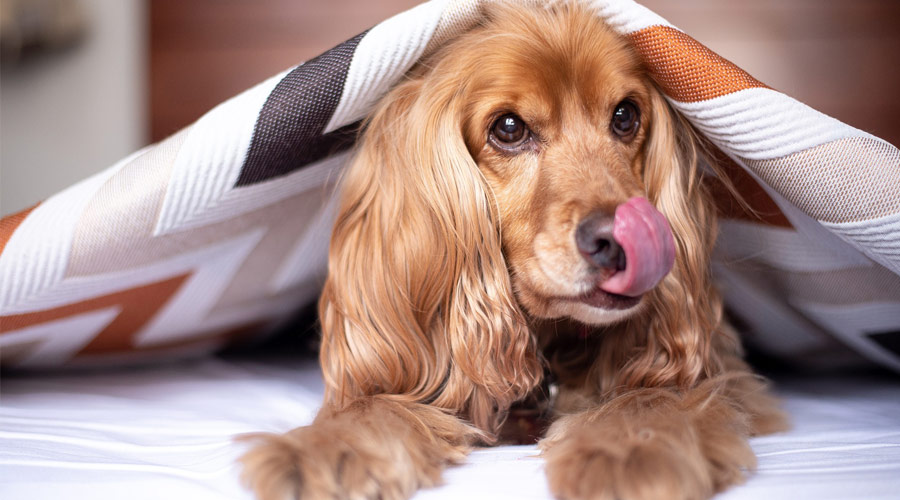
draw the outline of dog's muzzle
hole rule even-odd
[[[608,293],[636,298],[654,287],[670,272],[674,262],[675,251],[673,235],[666,218],[643,197],[634,197],[617,207],[614,218],[595,214],[588,217],[580,223],[576,231],[576,243],[580,252],[592,267],[604,269],[609,277],[599,284],[599,288]]]

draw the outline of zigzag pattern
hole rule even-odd
[[[123,362],[209,350],[225,343],[238,332],[268,330],[315,297],[324,273],[327,244],[333,212],[331,188],[357,125],[377,100],[419,60],[480,21],[485,0],[434,0],[387,20],[313,60],[281,73],[215,108],[187,129],[52,197],[28,211],[5,218],[0,225],[0,342],[4,366],[28,367],[106,361]],[[732,161],[745,170],[733,170],[751,200],[766,201],[766,221],[724,221],[716,268],[735,316],[744,324],[751,341],[783,354],[835,365],[846,360],[847,347],[863,356],[900,371],[897,337],[900,323],[900,154],[896,147],[820,113],[759,82],[650,11],[629,0],[584,1],[635,45],[674,105]]]

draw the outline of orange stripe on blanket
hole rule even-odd
[[[734,64],[720,56],[683,32],[667,26],[652,26],[627,35],[644,59],[655,79],[669,97],[682,102],[694,102],[706,100],[750,88],[767,87]]]
[[[14,232],[25,219],[40,203],[14,214],[4,217],[0,221],[0,253],[1,255],[6,245]]]
[[[0,334],[101,309],[116,307],[120,309],[119,314],[86,346],[82,349],[81,353],[104,353],[129,351],[135,348],[135,335],[156,316],[181,287],[190,274],[187,273],[156,282],[63,306],[45,310],[0,317]]]

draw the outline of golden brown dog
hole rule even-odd
[[[755,462],[747,437],[781,428],[783,419],[765,388],[741,360],[739,341],[722,319],[722,304],[710,281],[709,259],[716,232],[715,215],[700,182],[700,146],[689,125],[671,110],[630,45],[584,8],[560,5],[550,8],[495,7],[483,25],[454,41],[417,68],[380,102],[367,124],[356,157],[342,181],[342,199],[332,238],[328,279],[319,305],[324,338],[320,356],[326,387],[325,402],[313,424],[282,435],[257,436],[258,445],[244,457],[247,477],[260,498],[405,499],[419,488],[438,484],[443,467],[462,460],[472,445],[493,442],[511,404],[531,395],[549,372],[559,387],[553,423],[541,444],[551,491],[563,499],[702,499],[740,481]]]

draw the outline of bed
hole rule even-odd
[[[197,361],[137,369],[4,377],[0,389],[0,497],[10,500],[71,499],[251,499],[250,493],[241,486],[236,461],[244,447],[233,439],[239,434],[262,431],[282,432],[311,421],[321,400],[322,384],[316,361],[306,355],[208,357]],[[775,387],[794,423],[791,431],[750,441],[759,458],[758,468],[745,484],[715,497],[724,500],[754,499],[781,500],[897,499],[900,486],[900,380],[879,371],[821,376],[777,375]],[[534,446],[502,446],[475,450],[462,465],[446,470],[444,486],[417,492],[415,500],[486,499],[551,499],[543,472],[543,462]]]

